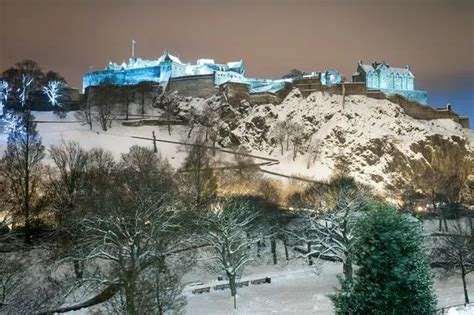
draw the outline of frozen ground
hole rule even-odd
[[[271,264],[269,255],[263,260],[262,264],[257,266],[250,266],[242,278],[242,281],[263,278],[268,276],[272,278],[271,284],[265,284],[246,287],[238,289],[237,306],[237,311],[233,311],[233,301],[229,290],[217,291],[211,288],[211,292],[198,295],[191,294],[192,289],[207,286],[213,286],[217,283],[216,276],[202,271],[204,269],[199,267],[186,277],[186,282],[201,281],[205,284],[198,286],[187,286],[185,290],[188,303],[186,310],[186,314],[307,314],[333,314],[331,302],[327,295],[334,293],[334,288],[338,286],[337,275],[342,275],[342,264],[326,262],[320,267],[310,267],[300,259],[292,259],[288,264],[285,260],[283,254],[279,251],[279,265]],[[445,279],[436,273],[435,278],[435,288],[438,299],[438,308],[464,303],[461,278],[451,278]],[[468,278],[469,295],[474,296],[474,274]]]

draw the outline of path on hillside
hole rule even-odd
[[[262,169],[261,167],[267,166],[271,166],[280,164],[280,160],[272,158],[265,157],[253,154],[245,153],[223,148],[209,146],[191,143],[169,140],[147,137],[139,136],[127,136],[108,133],[103,133],[111,136],[130,137],[135,139],[151,141],[153,144],[153,141],[173,144],[187,146],[196,146],[203,147],[210,150],[220,151],[219,152],[248,157],[263,161],[264,162],[256,163],[246,164],[238,166],[232,166],[211,168],[209,169],[216,170],[230,170],[234,169],[255,168],[260,172],[283,178],[290,179],[312,183],[318,182],[317,181],[300,177],[288,175],[283,174]],[[181,172],[191,172],[196,171],[191,169],[178,171]]]

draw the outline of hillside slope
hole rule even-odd
[[[280,160],[280,164],[266,169],[289,175],[297,175],[320,180],[327,179],[334,171],[337,163],[345,165],[354,177],[383,191],[421,167],[428,164],[426,157],[430,152],[426,148],[440,148],[448,154],[452,152],[473,152],[472,140],[473,134],[471,130],[465,129],[452,120],[445,119],[426,121],[416,120],[405,114],[400,106],[387,100],[379,100],[361,96],[346,96],[343,103],[343,96],[316,92],[305,98],[295,88],[280,105],[266,104],[252,107],[245,104],[233,113],[230,119],[220,125],[219,136],[219,143],[224,146],[238,145],[251,152],[265,155]],[[283,156],[275,131],[279,122],[285,122],[291,139],[284,146]],[[198,101],[194,99],[186,104],[191,107],[210,106],[216,99]],[[301,139],[293,162],[292,128]]]

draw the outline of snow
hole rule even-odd
[[[474,304],[470,304],[472,305],[462,306],[450,308],[446,314],[449,315],[470,315],[474,314]]]
[[[343,96],[319,92],[315,92],[304,99],[298,89],[294,89],[280,105],[267,104],[252,107],[239,122],[239,126],[232,132],[243,141],[243,146],[253,150],[257,154],[266,153],[268,157],[280,160],[280,164],[269,166],[264,169],[289,175],[303,175],[308,178],[319,180],[326,179],[333,174],[335,158],[339,155],[344,154],[351,159],[351,174],[359,181],[370,184],[381,193],[389,180],[386,168],[394,157],[386,152],[380,157],[376,156],[369,150],[371,144],[382,143],[384,151],[393,147],[411,159],[418,158],[409,146],[432,135],[441,135],[448,140],[452,135],[469,141],[472,149],[472,130],[462,128],[458,123],[448,119],[442,119],[426,121],[415,119],[405,114],[400,106],[387,100],[379,100],[360,95],[346,96],[343,108]],[[303,155],[299,154],[296,161],[292,160],[291,143],[290,149],[281,156],[278,147],[269,143],[271,135],[267,134],[263,137],[263,131],[256,128],[249,130],[248,126],[257,118],[264,119],[266,125],[271,127],[278,121],[285,121],[302,125],[304,129],[304,134],[312,139],[302,147]],[[319,155],[315,163],[308,163],[311,157],[306,151],[309,145],[320,142]],[[374,176],[380,176],[385,181],[374,182]],[[368,163],[369,156],[376,159],[377,163]]]
[[[328,295],[334,293],[334,288],[339,287],[337,276],[342,274],[342,263],[326,262],[315,267],[310,267],[301,259],[295,259],[296,254],[290,250],[290,262],[285,260],[282,243],[277,243],[278,265],[273,265],[268,251],[262,256],[261,260],[246,269],[241,281],[271,277],[271,284],[252,285],[237,289],[237,310],[233,311],[233,301],[229,290],[215,290],[211,287],[217,284],[227,283],[223,281],[217,281],[217,275],[209,272],[199,265],[186,275],[183,281],[189,283],[200,281],[202,285],[195,286],[189,285],[184,290],[188,303],[186,309],[186,314],[200,315],[209,314],[310,314],[326,315],[333,314],[333,307]],[[457,277],[444,278],[435,272],[435,291],[438,298],[438,308],[462,304],[464,300],[461,279]],[[474,275],[469,275],[468,280],[468,286],[469,294],[474,296]],[[192,289],[211,286],[210,293],[192,294]],[[458,314],[473,314],[468,312]]]

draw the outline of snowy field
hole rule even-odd
[[[201,281],[205,284],[198,286],[187,286],[185,290],[188,303],[185,313],[199,315],[212,314],[333,314],[332,304],[328,296],[334,292],[334,288],[338,286],[337,276],[342,274],[342,264],[338,263],[326,262],[316,267],[311,267],[299,259],[292,259],[287,263],[283,254],[279,252],[278,265],[271,264],[269,255],[262,261],[262,265],[248,267],[241,281],[271,277],[271,284],[253,285],[238,289],[237,310],[233,311],[233,301],[229,290],[219,291],[211,289],[210,293],[192,294],[191,289],[208,286],[213,286],[218,283],[216,275],[208,274],[203,272],[204,268],[198,268],[186,277],[185,282]],[[435,274],[435,288],[438,299],[438,308],[464,303],[464,299],[461,278],[444,278],[439,274]],[[472,273],[468,279],[468,288],[470,296],[474,296],[474,277]],[[276,247],[281,250],[282,246]]]

